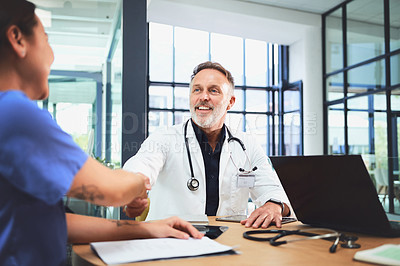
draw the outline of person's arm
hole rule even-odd
[[[163,220],[152,222],[140,222],[129,220],[110,220],[102,218],[67,213],[66,217],[68,233],[68,243],[85,243],[103,241],[125,240],[134,239],[169,237],[184,239],[188,239],[190,235],[194,238],[202,238],[203,234],[198,231],[188,222],[177,217],[173,217]]]
[[[122,170],[112,170],[104,166],[92,158],[89,157],[82,167],[75,176],[71,186],[67,194],[67,196],[84,200],[98,205],[113,206],[121,206],[130,202],[135,198],[147,198],[147,191],[151,188],[149,180],[146,176],[136,173],[132,173]]]
[[[139,172],[149,177],[152,185],[154,185],[162,168],[163,168],[168,157],[168,151],[170,151],[171,137],[177,134],[169,131],[158,131],[151,135],[144,141],[136,155],[133,156],[127,160],[123,167],[124,170],[132,172]],[[149,204],[148,200],[145,198],[136,198],[129,203],[124,207],[124,211],[127,216],[133,218],[141,215],[145,211]]]

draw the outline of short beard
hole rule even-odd
[[[212,114],[205,120],[204,120],[197,116],[196,112],[195,111],[196,106],[191,106],[190,108],[191,116],[193,120],[196,124],[197,125],[203,128],[210,128],[219,122],[221,118],[225,115],[225,111],[228,105],[227,102],[224,102],[217,106],[212,106],[213,110]],[[200,105],[202,104],[204,103],[200,103]]]

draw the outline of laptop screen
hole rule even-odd
[[[340,230],[386,236],[393,236],[388,219],[378,197],[376,190],[360,155],[344,155],[342,156],[294,156],[270,157],[273,165],[287,194],[298,219],[305,224],[309,224],[313,226],[329,228]]]

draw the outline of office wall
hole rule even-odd
[[[220,0],[150,0],[148,4],[148,21],[184,27],[265,41],[278,44],[289,45],[290,63],[289,74],[290,82],[303,80],[304,92],[304,112],[305,118],[304,155],[323,154],[322,89],[321,26],[321,16],[315,14],[262,5],[236,1]]]

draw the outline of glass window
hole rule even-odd
[[[244,120],[244,115],[242,114],[232,113],[228,113],[226,117],[225,123],[230,127],[232,135],[233,134],[235,134],[237,132],[243,132],[244,130],[243,126]]]
[[[329,73],[339,69],[343,69],[343,51],[342,16],[342,9],[338,9],[326,17],[326,29],[325,33],[326,43],[326,72]]]
[[[194,67],[200,63],[208,60],[209,50],[209,33],[207,32],[196,30],[183,28],[179,27],[175,27],[175,82],[188,83],[190,82],[190,78],[193,71]]]
[[[154,58],[153,64],[150,68],[149,107],[148,120],[150,134],[159,127],[164,127],[183,122],[190,118],[189,105],[189,84],[192,71],[194,67],[210,58],[211,61],[219,62],[231,72],[235,81],[235,103],[227,115],[225,123],[231,127],[233,133],[238,131],[250,131],[254,133],[266,152],[278,147],[279,137],[273,138],[274,134],[278,134],[279,120],[275,123],[275,128],[271,128],[273,119],[267,112],[277,113],[279,109],[278,90],[266,86],[271,82],[273,77],[276,84],[283,84],[278,80],[280,67],[278,52],[279,45],[231,36],[165,25],[150,23],[151,29],[150,37],[152,44],[149,51],[150,58]],[[299,103],[301,95],[294,95],[295,91],[287,91],[287,107],[291,112],[295,108],[299,109]],[[161,61],[156,60],[157,53],[164,51],[166,52],[165,58]],[[289,143],[291,151],[300,150],[294,146],[300,144]],[[297,143],[302,143],[302,138],[299,134]],[[174,80],[167,78],[174,75]],[[168,64],[163,64],[164,59]],[[156,71],[154,76],[151,71]],[[245,87],[244,81],[248,82]],[[154,48],[156,53],[152,54]]]
[[[234,79],[235,85],[243,85],[243,38],[213,33],[211,35],[211,60],[217,62],[221,63],[224,67],[230,71]]]
[[[344,107],[342,103],[337,105],[333,105],[329,107],[328,114],[328,139],[329,151],[328,149],[329,154],[345,154],[344,137]]]
[[[151,81],[166,81],[173,82],[173,27],[166,25],[154,23],[150,23],[149,32],[149,45],[151,52],[149,55],[149,73]]]
[[[111,102],[112,106],[111,125],[111,163],[116,167],[120,167],[121,163],[121,154],[122,132],[123,127],[122,122],[122,58],[122,39],[120,38],[117,45],[117,48],[114,54],[111,64],[112,64],[111,69],[112,73],[111,78]]]
[[[284,112],[286,112],[298,110],[300,109],[300,94],[297,88],[292,89],[294,90],[286,90],[283,92],[284,108]]]
[[[369,96],[365,96],[361,97],[352,98],[349,100],[348,101],[348,109],[350,109],[363,110],[368,111],[369,102],[371,102],[372,104],[373,99],[373,95]],[[347,96],[351,96],[355,94],[352,93]]]
[[[386,94],[385,92],[381,92],[377,94],[375,94],[373,95],[374,99],[374,109],[377,111],[386,111]]]
[[[326,79],[327,101],[331,101],[344,98],[344,86],[343,73],[341,73],[331,76]]]
[[[400,89],[396,89],[391,92],[391,107],[392,111],[400,111]]]
[[[285,155],[296,155],[301,154],[301,145],[300,141],[301,131],[300,118],[300,114],[299,112],[295,112],[293,113],[289,113],[284,115],[284,125],[285,151]]]
[[[263,115],[247,114],[246,117],[246,132],[250,132],[256,138],[257,142],[261,145],[265,152],[267,152],[267,116]]]
[[[149,135],[155,131],[158,130],[165,128],[169,126],[173,125],[173,114],[172,112],[162,111],[151,111],[148,113],[149,121],[148,119],[149,127]]]
[[[393,55],[390,59],[391,71],[391,85],[394,86],[400,84],[400,76],[399,71],[400,73],[400,66],[399,68],[400,62],[400,55],[398,54],[394,56]]]
[[[347,5],[347,54],[348,66],[370,59],[383,54],[385,50],[384,41],[384,28],[383,5],[383,1],[381,0],[376,1],[354,0]]]
[[[267,112],[268,108],[267,101],[267,93],[263,90],[257,90],[247,89],[246,92],[246,111],[249,112]]]
[[[175,120],[174,124],[180,124],[185,122],[189,119],[191,118],[190,112],[179,112],[179,111],[174,113],[174,120]]]
[[[174,93],[175,104],[175,108],[178,109],[185,109],[189,110],[189,105],[190,107],[189,100],[189,87],[175,87]]]
[[[244,90],[242,89],[235,88],[234,92],[235,98],[235,103],[231,109],[233,111],[244,111]]]
[[[268,70],[267,62],[268,64],[267,55],[267,44],[266,42],[247,39],[245,41],[245,52],[246,58],[245,62],[246,78],[246,86],[260,86],[265,87],[267,84],[267,68]]]
[[[400,48],[400,21],[399,17],[400,11],[400,0],[390,0],[389,2],[390,8],[389,6],[390,18],[390,50],[392,51],[396,50]]]
[[[158,86],[150,86],[149,89],[149,107],[154,108],[172,108],[173,106],[173,98],[172,87]]]
[[[387,118],[386,113],[375,113],[374,118],[374,124],[375,146],[375,160],[376,168],[379,169],[386,169],[386,172],[388,167],[387,154]]]
[[[385,85],[385,64],[384,60],[379,60],[366,65],[361,66],[357,68],[352,69],[348,71],[348,83],[349,85],[348,89],[348,93],[357,94],[366,92],[372,90],[383,88]]]
[[[349,154],[369,154],[369,142],[370,144],[369,137],[370,137],[369,130],[369,122],[368,118],[369,118],[368,112],[362,112],[348,111],[348,134]],[[353,100],[349,100],[349,104],[350,102]]]

